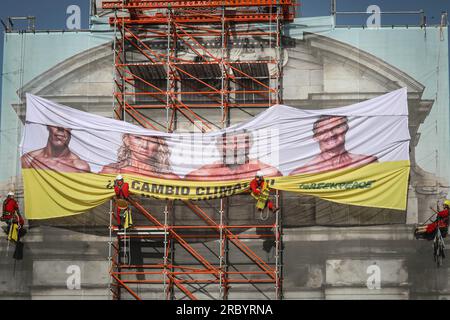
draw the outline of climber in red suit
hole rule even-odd
[[[116,199],[122,199],[128,201],[129,197],[129,184],[125,182],[124,181],[123,177],[119,174],[116,178],[114,185],[114,189],[116,197]],[[124,210],[118,207],[117,205],[116,217],[118,225],[122,225],[122,215]]]
[[[449,218],[450,200],[444,200],[444,210],[437,213],[437,217],[435,221],[430,224],[425,225],[417,227],[415,231],[415,235],[416,239],[422,238],[430,240],[434,238],[436,230],[439,226],[442,236],[442,237],[446,237],[448,232]]]
[[[264,204],[263,203],[259,205],[259,201],[263,201],[260,198],[262,191],[268,187],[264,184],[268,183],[264,180],[263,174],[260,170],[256,174],[255,178],[250,182],[250,188],[252,197],[254,197],[258,202],[257,207],[259,211],[262,211],[266,206],[268,207],[270,211],[275,212],[279,210],[278,208],[275,208],[273,203],[268,197]]]

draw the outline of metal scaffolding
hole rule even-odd
[[[205,132],[230,126],[232,109],[265,108],[282,102],[282,85],[283,59],[282,38],[283,24],[294,20],[296,0],[221,0],[199,1],[176,0],[162,1],[124,1],[103,1],[102,7],[113,11],[110,22],[114,29],[114,113],[116,118],[156,130],[170,132],[187,127],[194,131]],[[141,299],[139,292],[143,285],[153,285],[163,290],[165,299],[187,298],[197,299],[193,285],[217,285],[217,299],[227,299],[233,284],[273,284],[275,299],[282,299],[282,245],[281,210],[277,212],[272,224],[234,224],[229,221],[228,198],[221,198],[216,215],[210,215],[194,201],[177,201],[187,207],[196,219],[197,223],[181,224],[174,223],[174,201],[166,201],[163,214],[155,214],[134,198],[130,203],[145,220],[125,231],[117,228],[113,217],[115,209],[111,204],[111,220],[110,260],[111,290],[114,299],[129,297]],[[152,264],[132,264],[126,253],[133,239],[158,242],[162,245],[161,262]],[[275,244],[275,262],[267,263],[242,240],[249,239],[262,239],[272,237]],[[240,270],[230,262],[229,254],[232,249],[242,253],[255,268]],[[194,245],[203,241],[217,241],[217,251],[212,262]],[[182,248],[196,262],[184,263],[174,253]],[[214,121],[204,115],[205,110],[221,111],[219,121]],[[265,230],[270,232],[249,233],[244,230]],[[265,52],[259,56],[250,54],[258,50]],[[280,206],[280,194],[276,193],[276,204]]]

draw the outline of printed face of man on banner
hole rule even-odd
[[[40,149],[26,153],[21,158],[22,168],[48,169],[63,172],[90,172],[90,168],[89,164],[74,153],[69,149],[69,145],[71,138],[71,129],[48,125],[47,128],[49,134],[46,146]]]
[[[346,135],[349,129],[347,116],[338,116],[322,115],[315,122],[313,126],[313,139],[319,144],[320,154],[318,155],[305,165],[296,169],[289,174],[292,175],[306,173],[313,173],[331,171],[351,167],[356,167],[379,161],[377,157],[372,155],[363,155],[350,153],[345,149]]]
[[[230,180],[249,179],[254,177],[257,171],[263,171],[265,176],[281,176],[280,171],[276,168],[265,163],[257,159],[250,158],[250,151],[253,141],[252,133],[246,130],[229,133],[223,133],[216,141],[216,146],[219,153],[220,160],[213,163],[205,165],[193,171],[184,177],[187,180],[205,180],[210,181],[219,180]]]

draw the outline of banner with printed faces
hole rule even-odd
[[[249,183],[258,171],[262,172],[271,189],[302,193],[345,204],[405,210],[410,165],[407,94],[406,89],[400,89],[376,98],[345,107],[325,109],[303,110],[283,105],[275,105],[251,119],[223,130],[204,133],[165,133],[144,128],[128,123],[80,111],[28,94],[26,119],[21,148],[21,159],[25,198],[25,213],[28,219],[43,219],[79,214],[101,204],[114,195],[113,186],[115,177],[120,173],[129,184],[131,193],[163,199],[197,200],[225,197],[248,191]]]

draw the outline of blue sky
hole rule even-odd
[[[81,26],[83,29],[88,28],[89,6],[90,0],[1,0],[0,9],[0,19],[6,21],[9,16],[36,16],[36,30],[62,30],[66,28],[66,20],[69,16],[66,12],[68,6],[75,4],[81,8],[82,19]],[[365,11],[369,5],[378,5],[382,11],[414,11],[423,9],[427,16],[427,20],[428,24],[438,24],[440,20],[440,15],[442,11],[446,11],[450,12],[450,0],[337,0],[337,11]],[[299,10],[300,16],[313,16],[328,15],[330,11],[330,0],[302,0]],[[384,15],[381,21],[383,25],[403,25],[408,24],[413,25],[417,25],[419,20],[418,16],[404,15]],[[364,25],[367,18],[366,14],[356,16],[338,16],[337,23],[343,25]],[[2,31],[0,34],[0,61],[3,62],[3,43],[4,35]],[[17,23],[17,27],[21,26],[25,29],[27,25]],[[2,71],[2,63],[0,63],[0,75]],[[1,76],[0,78],[0,96],[1,94]],[[1,25],[0,29],[4,29]]]
[[[373,5],[378,5],[382,11],[416,11],[423,9],[427,16],[428,24],[438,24],[440,20],[440,15],[442,11],[446,11],[450,12],[450,0],[336,0],[337,4],[337,11],[354,11],[365,12],[368,6]],[[300,6],[300,14],[303,16],[327,15],[330,10],[330,0],[303,0]],[[418,24],[418,16],[398,15],[386,15],[382,17],[382,24],[392,25],[393,24]],[[342,16],[338,17],[337,23],[342,24],[363,25],[367,18],[366,14],[352,17],[346,16]]]

